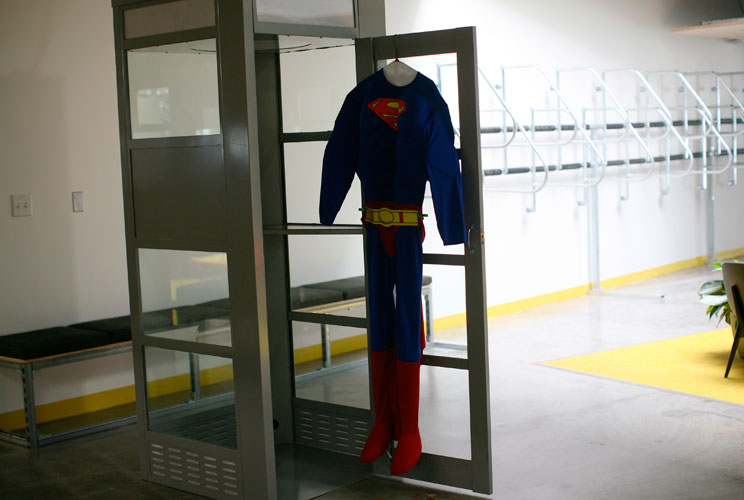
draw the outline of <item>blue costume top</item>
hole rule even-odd
[[[339,113],[324,154],[319,212],[321,224],[332,224],[348,192],[355,174],[360,177],[367,211],[392,209],[379,217],[400,219],[401,223],[381,224],[370,216],[367,234],[371,323],[371,350],[383,350],[394,345],[399,359],[410,361],[420,359],[422,345],[419,336],[421,329],[421,284],[423,224],[415,221],[424,199],[426,181],[430,183],[439,232],[445,245],[464,243],[466,236],[462,199],[462,181],[458,156],[454,144],[454,133],[447,105],[430,79],[419,73],[411,83],[401,87],[390,84],[381,69],[358,84],[347,96]],[[397,210],[408,212],[408,223],[403,224],[404,217]]]

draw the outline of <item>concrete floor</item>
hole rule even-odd
[[[744,499],[744,406],[543,366],[543,361],[706,331],[717,327],[705,317],[705,307],[697,302],[696,290],[711,274],[702,266],[606,292],[597,293],[489,320],[489,345],[494,499],[523,500],[652,500]],[[132,426],[42,448],[33,452],[0,442],[0,497],[12,499],[46,498],[200,498],[140,480]],[[467,421],[467,388],[465,375],[455,370],[426,367],[422,372],[421,425],[425,451],[464,458],[470,455]],[[359,490],[338,489],[368,477],[370,471],[351,460],[329,467],[322,451],[278,448],[281,498],[311,498],[336,489],[333,499],[360,498]],[[368,406],[366,369],[353,369],[337,375],[307,380],[298,385],[298,396],[362,406]],[[384,491],[373,487],[363,498],[427,498],[394,488],[399,481]],[[448,488],[438,488],[453,495],[469,493]]]
[[[585,500],[744,499],[744,406],[554,368],[539,364],[545,361],[717,329],[716,322],[708,319],[696,293],[700,285],[712,276],[706,265],[603,292],[489,319],[489,345],[494,499],[516,500]],[[467,384],[464,374],[456,370],[426,367],[422,372],[420,423],[425,451],[462,458],[470,457],[468,418]],[[367,382],[363,369],[345,375],[341,385],[333,380],[316,379],[298,388],[298,393],[310,398],[362,406],[368,404],[361,390]]]

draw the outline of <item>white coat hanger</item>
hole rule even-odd
[[[399,60],[398,55],[397,36],[393,36],[393,42],[395,49],[395,60],[384,68],[383,69],[383,73],[387,81],[393,85],[398,86],[404,86],[410,84],[415,78],[418,73],[417,71]]]

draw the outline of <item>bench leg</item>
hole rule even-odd
[[[331,350],[331,343],[330,326],[326,324],[321,324],[321,338],[322,360],[322,368],[330,368],[332,363],[331,360],[332,355]]]
[[[189,353],[189,365],[191,384],[191,400],[196,401],[201,399],[200,367],[199,362],[198,354],[193,353]]]
[[[423,290],[424,301],[426,322],[426,340],[427,344],[433,341],[433,329],[434,325],[432,297],[432,291],[430,286]]]
[[[25,417],[27,441],[30,448],[37,448],[39,444],[39,437],[36,419],[35,408],[34,379],[34,374],[33,363],[25,363],[20,365],[23,388]]]

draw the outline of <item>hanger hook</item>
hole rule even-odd
[[[395,55],[395,59],[396,61],[399,60],[398,50],[397,35],[393,35],[393,39],[392,39],[394,47]]]

